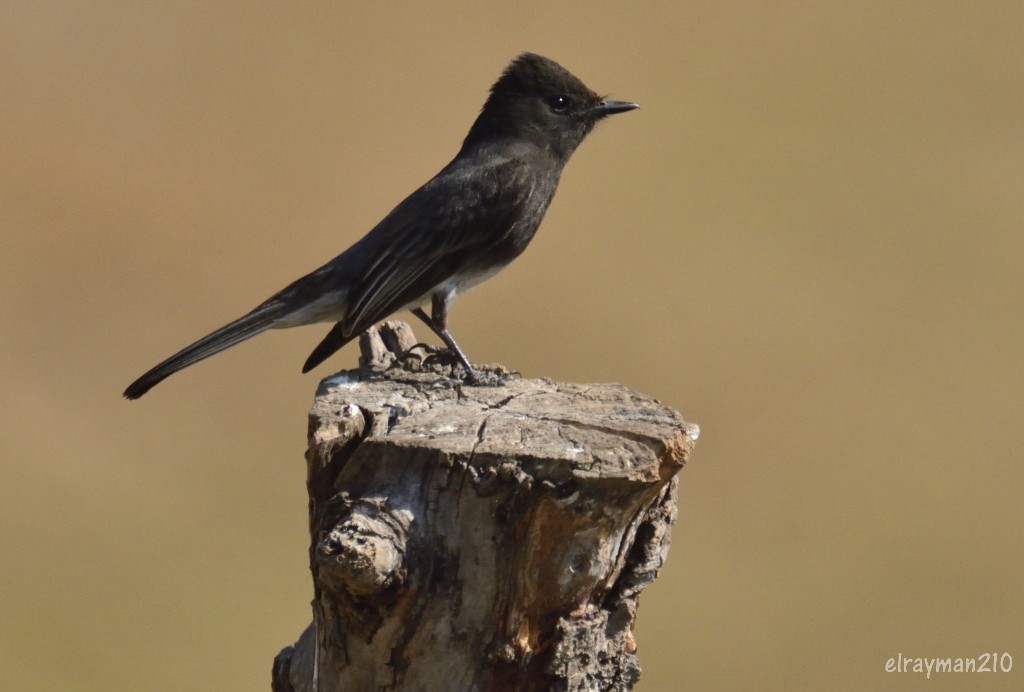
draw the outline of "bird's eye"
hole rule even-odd
[[[561,95],[550,98],[549,105],[553,111],[558,113],[565,112],[571,104],[571,100],[570,97],[564,95]]]

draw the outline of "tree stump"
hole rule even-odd
[[[361,367],[323,380],[310,413],[307,451],[311,562],[314,583],[313,624],[274,660],[274,691],[398,690],[630,690],[641,674],[632,633],[640,591],[655,579],[668,551],[670,530],[676,516],[677,473],[687,460],[700,431],[667,406],[616,384],[582,385],[513,377],[500,386],[467,386],[448,377],[456,366],[415,341],[407,324],[389,322],[363,336]],[[483,371],[502,376],[502,368],[488,367]]]

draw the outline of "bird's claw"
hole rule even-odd
[[[488,371],[480,372],[474,371],[466,375],[465,384],[472,386],[488,386],[493,387],[502,386],[521,374],[517,371],[499,372]]]

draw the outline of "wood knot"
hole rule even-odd
[[[407,577],[405,562],[408,531],[413,515],[407,510],[395,508],[388,509],[383,501],[378,502],[361,500],[317,544],[315,553],[319,568],[320,583],[325,590],[357,599],[370,598],[401,586]]]

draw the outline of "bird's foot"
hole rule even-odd
[[[504,385],[521,374],[517,371],[507,371],[502,369],[493,371],[482,371],[474,370],[467,374],[464,381],[466,385],[475,386],[496,387]]]
[[[406,363],[411,359],[416,361],[415,369],[424,372],[428,372],[438,376],[431,385],[436,388],[455,388],[461,386],[477,386],[492,387],[503,386],[515,377],[520,376],[519,371],[510,371],[499,365],[494,365],[481,369],[470,366],[468,362],[460,359],[458,354],[449,349],[436,347],[420,343],[410,348],[405,355]]]
[[[429,356],[435,356],[441,349],[434,345],[423,342],[418,342],[408,349],[407,353],[412,354],[416,351],[420,351],[427,354]]]
[[[518,371],[482,371],[474,370],[469,373],[464,373],[464,368],[462,373],[458,375],[444,376],[439,377],[432,382],[431,387],[439,389],[456,389],[463,386],[488,387],[499,387],[505,385],[520,374]]]

